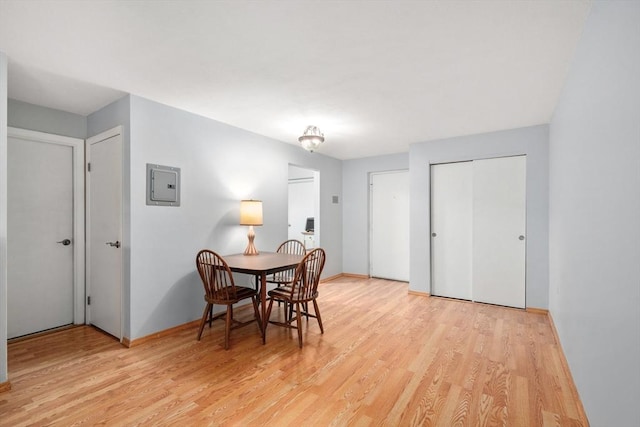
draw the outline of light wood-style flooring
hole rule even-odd
[[[231,332],[231,350],[224,351],[224,322],[216,321],[211,329],[206,328],[201,341],[196,341],[197,326],[126,349],[114,339],[88,326],[80,327],[9,344],[9,378],[13,389],[0,394],[0,426],[44,425],[109,425],[334,426],[486,425],[519,426],[587,425],[547,315],[514,309],[408,294],[407,283],[370,279],[343,278],[320,285],[319,303],[326,333],[321,335],[315,319],[304,320],[304,348],[298,349],[296,331],[269,325],[266,345],[262,345],[257,326],[251,325]],[[240,317],[251,315],[251,310],[236,310]]]

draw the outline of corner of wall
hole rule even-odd
[[[0,51],[0,385],[4,384],[8,384],[7,345],[7,276],[6,272],[7,262],[7,121],[8,79],[7,81],[8,64],[6,55]]]

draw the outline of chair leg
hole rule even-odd
[[[281,287],[281,283],[276,283],[276,288],[277,288]],[[281,304],[281,302],[279,299],[278,301],[278,305],[280,308]],[[285,306],[286,308],[286,304],[285,302]],[[285,317],[286,319],[286,316]]]
[[[227,308],[226,320],[225,327],[225,350],[228,350],[229,348],[230,334],[232,318],[232,305],[228,305]]]
[[[197,338],[198,342],[201,338],[202,332],[203,332],[204,326],[207,321],[207,315],[209,315],[212,304],[208,303],[207,303],[206,307],[205,307],[201,321],[199,327]]]
[[[266,342],[266,330],[268,326],[271,313],[273,304],[273,298],[269,298],[269,303],[266,314],[266,318],[264,320],[263,318],[264,326],[264,332],[265,336],[263,337]]]
[[[209,304],[209,327],[211,328],[213,320],[213,304]]]
[[[319,326],[322,334],[324,333],[323,326],[320,313],[316,299],[313,299],[313,302],[317,320],[318,320]]]
[[[263,328],[262,325],[263,325],[259,312],[258,308],[257,299],[254,297],[252,297],[252,304],[254,308],[254,314],[257,322],[260,329],[260,332],[264,342]]]
[[[303,345],[302,342],[302,333],[301,316],[300,303],[296,303],[296,307],[297,317],[296,315],[297,326],[298,336],[299,346],[301,349]]]

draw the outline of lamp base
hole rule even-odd
[[[249,256],[255,255],[259,255],[259,253],[254,244],[255,234],[253,228],[253,226],[249,226],[248,237],[248,245],[244,251],[244,255]]]

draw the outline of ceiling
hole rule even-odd
[[[86,116],[128,93],[163,103],[288,143],[295,143],[307,125],[317,125],[327,138],[317,152],[341,159],[407,152],[411,143],[546,123],[550,121],[590,7],[589,0],[535,1],[214,1],[24,1],[0,0],[0,49],[9,57],[8,97]]]

